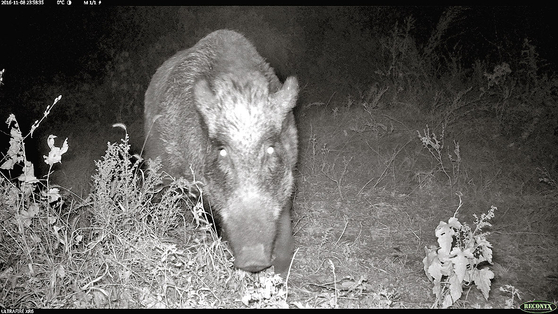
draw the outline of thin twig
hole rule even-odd
[[[343,236],[348,225],[348,220],[346,216],[344,218],[345,221],[345,225],[343,230],[341,234],[337,240],[334,244],[335,247],[337,244],[340,240],[342,236]]]

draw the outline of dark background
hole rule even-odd
[[[387,34],[396,22],[403,23],[404,18],[411,16],[416,20],[413,34],[418,46],[425,45],[446,7],[434,6],[354,7],[237,7],[231,8],[215,7],[121,7],[110,5],[84,6],[76,2],[70,7],[59,7],[48,2],[45,6],[33,7],[0,6],[1,35],[0,68],[5,68],[3,93],[16,89],[19,93],[31,84],[50,81],[58,75],[83,77],[91,83],[104,78],[107,74],[107,66],[119,50],[140,53],[168,34],[181,33],[180,43],[194,43],[211,30],[234,25],[229,19],[225,21],[226,10],[239,21],[236,26],[254,41],[259,50],[266,50],[265,39],[249,36],[252,31],[257,32],[260,26],[281,36],[286,45],[261,52],[283,77],[294,73],[319,85],[324,75],[311,76],[323,69],[316,69],[316,60],[329,50],[345,62],[344,66],[360,69],[345,75],[364,84],[370,79],[366,74],[374,71],[373,63],[378,57],[364,53],[373,43],[375,37]],[[512,51],[520,50],[524,38],[529,38],[538,49],[540,56],[547,63],[541,70],[556,70],[556,6],[481,6],[465,7],[446,35],[445,52],[459,51],[464,65],[469,65],[477,59],[499,62]],[[145,66],[154,71],[159,64],[149,64]],[[11,100],[2,97],[2,109]],[[250,26],[250,14],[255,16]]]
[[[121,48],[115,41],[113,49],[123,49],[133,37],[136,45],[149,45],[149,40],[175,30],[169,29],[176,21],[160,20],[169,27],[158,27],[156,19],[164,15],[171,16],[179,7],[136,8],[109,6],[85,7],[75,3],[73,7],[58,7],[51,5],[40,7],[23,7],[1,6],[2,48],[0,64],[3,68],[8,68],[14,77],[33,77],[54,75],[59,72],[74,75],[86,70],[99,75],[103,69],[91,69],[86,66],[97,50],[104,50],[108,39],[120,38]],[[342,28],[353,24],[355,32],[385,32],[392,28],[394,22],[408,16],[413,16],[417,20],[415,34],[418,41],[427,40],[445,7],[433,6],[395,7],[352,7],[348,8],[332,7],[328,8],[318,7],[287,8],[283,7],[259,7],[254,9],[266,17],[280,32],[282,28],[290,28],[295,22],[304,33],[291,35],[303,40],[306,48],[319,47],[330,42],[346,41]],[[530,38],[536,46],[540,48],[541,57],[553,63],[556,49],[556,6],[482,6],[478,7],[467,7],[454,36],[459,35],[460,46],[468,51],[466,57],[473,60],[493,53],[504,40],[511,45],[520,44],[523,38]],[[220,13],[219,8],[200,7],[189,9],[194,14],[199,12],[203,14]],[[316,32],[328,27],[335,28],[334,23],[339,25],[326,39]],[[146,11],[141,13],[145,19],[139,20],[133,16],[134,11]],[[101,63],[106,62],[109,56],[105,55],[105,59],[97,60]],[[302,54],[296,58],[305,58]]]

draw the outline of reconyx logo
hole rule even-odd
[[[529,301],[520,305],[520,309],[528,313],[548,313],[553,311],[557,309],[557,305],[550,302],[544,301]]]

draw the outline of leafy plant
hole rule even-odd
[[[492,246],[486,239],[487,232],[482,232],[482,228],[492,225],[487,221],[494,217],[495,206],[491,206],[487,214],[482,214],[480,220],[475,214],[475,228],[473,232],[467,224],[461,222],[455,217],[462,204],[461,202],[454,215],[446,222],[440,221],[435,231],[438,241],[438,245],[425,248],[426,256],[423,260],[425,274],[434,283],[433,292],[436,296],[436,300],[432,307],[439,307],[446,308],[452,305],[462,297],[463,287],[467,287],[473,284],[481,291],[484,297],[488,300],[491,284],[494,274],[488,267],[484,267],[485,263],[492,264]]]
[[[0,258],[0,284],[4,287],[0,296],[2,307],[17,307],[36,306],[49,307],[49,299],[42,303],[28,301],[30,295],[52,294],[58,288],[59,282],[67,278],[66,262],[69,256],[69,249],[77,242],[81,241],[78,235],[73,236],[67,214],[63,213],[63,201],[59,193],[59,189],[50,187],[48,174],[44,180],[40,180],[35,177],[34,166],[27,158],[25,147],[25,139],[32,134],[39,125],[49,114],[53,106],[61,99],[60,95],[44,112],[42,118],[34,122],[29,132],[24,136],[14,114],[10,114],[6,122],[10,130],[10,148],[0,161],[0,169],[4,170],[0,177],[0,251],[5,252]],[[44,160],[51,168],[54,163],[61,162],[61,157],[69,148],[66,140],[61,148],[55,146],[54,135],[50,135],[47,140],[50,150]],[[10,285],[7,284],[12,276],[23,279]],[[21,173],[13,171],[21,166]],[[45,185],[40,183],[46,181]]]

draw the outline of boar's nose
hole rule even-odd
[[[235,266],[240,269],[251,272],[258,272],[262,270],[271,266],[271,261],[270,257],[265,254],[263,244],[259,244],[252,246],[243,246],[235,257]]]

